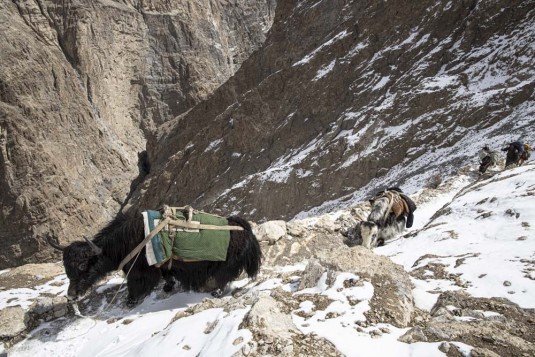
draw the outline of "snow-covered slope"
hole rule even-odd
[[[376,249],[376,253],[386,255],[409,271],[423,270],[423,276],[429,278],[427,282],[417,281],[415,295],[422,308],[430,308],[439,296],[425,293],[439,286],[441,290],[464,288],[471,296],[484,297],[503,297],[525,308],[535,308],[535,177],[533,164],[513,170],[508,170],[463,189],[410,239],[402,239],[380,248]],[[444,279],[436,276],[432,267],[436,265],[442,266],[446,274],[458,275],[460,281]],[[426,209],[426,205],[422,205],[417,214]],[[426,297],[431,299],[425,302]]]
[[[477,179],[474,170],[453,178],[435,190],[423,190],[413,197],[418,203],[413,230],[406,236],[374,250],[375,255],[359,247],[349,248],[340,243],[339,224],[353,214],[346,209],[327,215],[289,223],[287,236],[270,246],[263,246],[266,261],[258,281],[249,283],[245,280],[234,283],[229,293],[222,299],[213,299],[208,294],[178,293],[169,296],[160,291],[154,293],[135,309],[126,311],[120,303],[92,317],[66,317],[42,324],[25,339],[8,350],[9,357],[42,355],[73,356],[166,356],[297,355],[302,352],[309,355],[386,356],[442,356],[453,349],[467,356],[472,349],[493,351],[501,355],[532,354],[535,350],[528,321],[535,321],[533,312],[522,308],[535,308],[535,164],[495,173],[487,179]],[[408,274],[416,308],[407,310],[410,322],[405,325],[388,320],[388,305],[376,306],[380,295],[387,295],[387,300],[400,297],[389,293],[403,288],[389,283],[388,276],[396,276],[404,269]],[[91,315],[103,308],[122,280],[117,276],[99,287],[82,309],[85,314]],[[27,308],[36,295],[25,290],[0,291],[0,306],[20,304]],[[34,289],[53,294],[65,294],[66,276],[60,275],[54,281]],[[460,325],[464,329],[477,328],[484,336],[480,339],[454,332]],[[328,268],[312,279],[314,269],[313,256]],[[311,254],[302,256],[298,253],[301,242]],[[404,268],[396,268],[381,256],[387,256]],[[291,254],[280,254],[283,245],[290,247]],[[496,298],[504,298],[518,305],[514,305]],[[431,331],[442,331],[440,336],[433,335]],[[336,259],[327,261],[331,252]],[[503,344],[489,342],[491,338]],[[316,244],[325,244],[324,250]]]

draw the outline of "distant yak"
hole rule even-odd
[[[367,220],[358,222],[355,226],[343,234],[347,238],[345,243],[350,246],[361,245],[369,249],[383,245],[387,242],[396,238],[401,235],[405,227],[409,228],[412,227],[414,217],[413,213],[416,209],[416,204],[398,188],[389,188],[389,189],[378,193],[375,197],[370,200],[372,208]]]
[[[228,283],[238,278],[241,273],[245,271],[250,278],[255,278],[259,271],[261,262],[261,252],[259,244],[248,222],[241,218],[233,216],[227,218],[229,226],[240,226],[245,229],[231,231],[226,261],[204,261],[186,262],[174,260],[170,270],[167,263],[161,267],[149,266],[145,257],[145,247],[141,252],[137,260],[133,259],[122,268],[125,274],[130,270],[127,280],[128,295],[127,300],[127,306],[132,307],[136,305],[156,287],[162,277],[166,282],[164,286],[164,291],[169,292],[173,289],[175,278],[184,290],[203,291],[208,283],[215,284],[216,291],[220,293]],[[65,247],[61,246],[48,237],[48,242],[55,248],[63,252],[63,261],[66,273],[70,281],[67,293],[68,299],[75,301],[82,296],[94,285],[107,274],[117,269],[120,263],[144,238],[143,220],[139,217],[124,214],[120,214],[95,236],[93,240],[77,241]]]

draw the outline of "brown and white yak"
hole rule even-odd
[[[350,246],[361,245],[369,249],[383,245],[387,242],[397,238],[401,235],[405,227],[409,228],[412,227],[414,217],[413,213],[416,208],[416,204],[407,196],[403,194],[399,188],[389,188],[388,190],[382,191],[369,201],[372,207],[371,211],[366,220],[358,222],[354,227],[343,233],[346,238],[345,243]]]
[[[249,278],[255,278],[260,268],[262,255],[258,241],[247,221],[235,216],[226,218],[229,226],[240,226],[245,229],[231,231],[226,261],[205,261],[187,262],[173,261],[171,269],[168,269],[168,264],[160,268],[149,266],[145,258],[145,247],[141,252],[137,260],[133,259],[122,268],[125,274],[130,270],[127,280],[128,295],[127,300],[127,306],[131,307],[136,305],[156,287],[162,277],[166,282],[163,288],[165,292],[170,292],[175,284],[173,278],[177,280],[184,290],[202,291],[209,281],[215,284],[216,292],[220,293],[228,283],[238,278],[241,273],[245,271]],[[144,239],[144,229],[141,217],[130,215],[120,214],[95,236],[93,240],[77,241],[65,247],[61,246],[49,238],[49,243],[55,248],[63,252],[63,262],[67,276],[70,280],[67,295],[69,300],[76,301],[88,291],[95,284],[109,273],[117,269],[122,260]]]

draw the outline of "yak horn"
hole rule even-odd
[[[47,236],[47,240],[50,245],[54,248],[60,251],[62,251],[66,248],[62,246],[55,242],[51,239],[51,236]]]
[[[85,239],[92,249],[94,253],[94,255],[98,255],[102,253],[102,249],[96,245],[93,241],[89,240],[84,234],[83,238]]]

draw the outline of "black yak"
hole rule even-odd
[[[231,231],[226,261],[206,261],[186,262],[174,261],[170,270],[166,262],[162,267],[149,266],[145,257],[145,247],[141,252],[137,260],[133,259],[122,268],[125,274],[130,270],[127,280],[128,295],[127,300],[127,306],[132,307],[138,303],[156,287],[162,277],[166,282],[163,291],[170,292],[174,285],[173,277],[187,290],[202,291],[208,283],[215,283],[215,287],[220,293],[228,283],[238,278],[244,270],[250,278],[255,278],[259,271],[261,262],[261,252],[259,244],[248,222],[241,218],[233,216],[226,219],[229,226],[240,226],[245,229]],[[76,300],[83,295],[96,283],[108,273],[117,269],[120,263],[144,238],[143,219],[133,216],[120,214],[95,236],[93,240],[77,241],[65,247],[59,245],[48,238],[49,243],[55,248],[63,251],[63,262],[67,276],[70,280],[67,295],[69,300]]]

